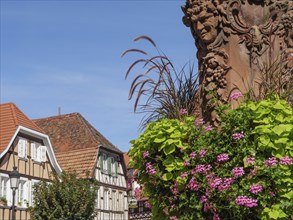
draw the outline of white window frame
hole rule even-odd
[[[30,187],[29,191],[30,189],[29,200],[29,204],[30,206],[34,206],[34,202],[33,187],[34,185],[39,183],[41,181],[39,180],[32,179],[30,182]]]
[[[39,143],[35,142],[31,142],[31,156],[33,161],[36,162],[46,162],[46,157],[47,147],[42,145]]]
[[[8,175],[6,174],[0,174],[0,196],[6,198],[7,202],[7,205],[11,205],[12,203],[11,197],[12,195],[12,191],[10,187],[10,180]]]
[[[31,189],[30,185],[31,185],[27,178],[23,178],[21,177],[19,181],[19,185],[16,194],[17,194],[16,199],[17,203],[15,204],[20,207],[28,207],[28,206],[30,203],[30,196],[29,196]]]
[[[103,198],[104,202],[104,210],[109,210],[109,189],[104,189],[104,194]]]
[[[20,137],[19,136],[17,145],[18,147],[18,158],[21,159],[27,159],[27,153],[28,145],[29,143],[27,139],[22,137]]]

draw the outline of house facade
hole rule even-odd
[[[57,159],[63,170],[68,172],[73,171],[77,173],[78,177],[83,178],[93,178],[97,180],[99,185],[96,201],[96,211],[97,213],[96,220],[128,220],[128,204],[127,199],[126,168],[123,157],[123,153],[108,140],[91,125],[78,113],[71,113],[73,114],[62,115],[34,120],[34,122],[46,132],[50,137],[53,147],[56,152]]]
[[[26,208],[33,205],[34,200],[32,190],[33,192],[33,186],[41,180],[50,181],[52,176],[51,173],[54,172],[60,174],[62,171],[57,161],[50,142],[49,138],[41,128],[40,128],[31,120],[13,103],[7,103],[3,104],[0,104],[0,202],[0,219],[11,219],[12,191],[10,187],[10,182],[9,175],[15,166],[20,175],[20,179],[15,198],[16,212],[16,219],[25,220],[30,219],[30,215]]]
[[[150,220],[152,216],[150,203],[149,205],[148,201],[148,198],[141,195],[142,186],[138,183],[136,179],[139,171],[128,166],[130,159],[127,153],[124,153],[124,160],[126,164],[127,170],[127,181],[128,193],[129,213],[129,219],[132,220]]]

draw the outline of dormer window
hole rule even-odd
[[[31,145],[31,156],[33,161],[38,162],[45,162],[46,160],[46,154],[47,148],[46,146],[42,146],[40,143],[32,142]]]

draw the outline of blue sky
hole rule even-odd
[[[131,81],[131,77],[127,81],[123,80],[128,66],[139,56],[132,55],[121,58],[120,56],[126,49],[137,48],[153,51],[151,46],[145,42],[133,42],[134,38],[144,34],[151,37],[162,51],[180,68],[190,61],[194,61],[196,56],[194,41],[188,28],[183,25],[182,20],[183,15],[180,6],[185,4],[185,0],[136,0],[128,1],[124,0],[116,1],[107,0],[103,1],[96,0],[88,1],[36,1],[16,0],[6,1],[1,0],[1,50],[0,103],[13,102],[31,119],[53,116],[58,114],[58,107],[61,107],[61,113],[66,114],[74,112],[79,112],[98,130],[115,145],[123,151],[127,151],[130,147],[129,141],[139,136],[139,124],[143,115],[137,115],[133,113],[133,101],[128,101],[128,92]],[[137,72],[133,72],[131,76],[134,77]]]

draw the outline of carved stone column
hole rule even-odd
[[[217,123],[217,117],[214,111],[217,105],[228,102],[231,93],[235,91],[246,93],[251,89],[256,96],[259,93],[262,80],[262,75],[263,67],[284,56],[289,62],[286,68],[292,68],[293,64],[293,0],[187,0],[186,5],[182,7],[184,14],[183,21],[186,26],[190,27],[197,49],[197,53],[200,82],[200,105],[203,117],[208,121],[215,124]]]

